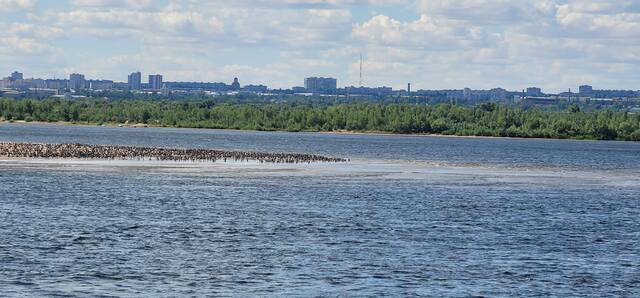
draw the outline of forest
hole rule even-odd
[[[73,100],[53,99],[42,100],[14,99],[0,99],[0,116],[3,121],[69,122],[87,124],[132,124],[143,123],[151,126],[193,128],[230,129],[276,131],[305,131],[322,132],[341,131],[364,132],[380,132],[400,134],[435,134],[465,136],[483,136],[506,137],[640,141],[640,114],[614,110],[581,111],[580,107],[572,105],[565,109],[555,110],[544,110],[535,107],[527,109],[493,103],[485,103],[474,106],[464,106],[449,104],[402,104],[364,103],[323,105],[292,103],[241,104],[233,103],[219,103],[213,100],[172,101],[168,100],[112,100],[90,99]]]

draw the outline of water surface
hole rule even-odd
[[[0,165],[0,288],[3,296],[243,296],[546,296],[637,297],[640,293],[640,147],[638,143],[398,136],[343,135],[172,129],[137,129],[106,127],[0,124],[0,141],[106,144],[313,153],[353,159],[347,164],[260,165],[253,163],[208,164],[119,161],[1,160]]]

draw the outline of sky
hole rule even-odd
[[[0,76],[7,76],[14,70],[22,71],[28,78],[66,78],[73,72],[85,74],[88,79],[108,79],[125,82],[129,73],[140,70],[144,76],[154,73],[164,74],[164,81],[207,81],[231,83],[236,76],[242,84],[265,84],[273,88],[287,88],[303,85],[304,77],[315,76],[337,77],[339,86],[359,85],[359,55],[364,57],[363,86],[387,86],[403,89],[412,82],[412,89],[487,89],[499,87],[517,91],[534,85],[550,92],[564,91],[586,83],[600,89],[640,89],[640,0],[261,0],[0,0]]]

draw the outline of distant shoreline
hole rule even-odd
[[[102,124],[98,123],[58,121],[49,122],[35,121],[28,121],[20,120],[12,121],[0,120],[0,125],[7,124],[45,125],[75,126],[100,127],[139,129],[144,128],[190,129],[205,130],[214,130],[267,132],[304,133],[330,135],[389,136],[408,137],[430,137],[453,138],[486,139],[503,139],[526,140],[572,141],[607,142],[618,142],[639,143],[634,141],[616,140],[605,140],[578,138],[545,138],[533,137],[529,138],[525,137],[510,137],[470,135],[427,134],[417,133],[404,134],[381,131],[350,131],[346,130],[326,131],[310,131],[264,130],[250,130],[227,128],[202,128],[190,127],[164,126],[139,123],[135,124],[115,123],[106,123]]]

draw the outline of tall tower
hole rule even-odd
[[[363,63],[363,59],[362,54],[360,54],[360,58],[359,75],[359,86],[361,87],[363,86],[362,79],[362,73]]]

